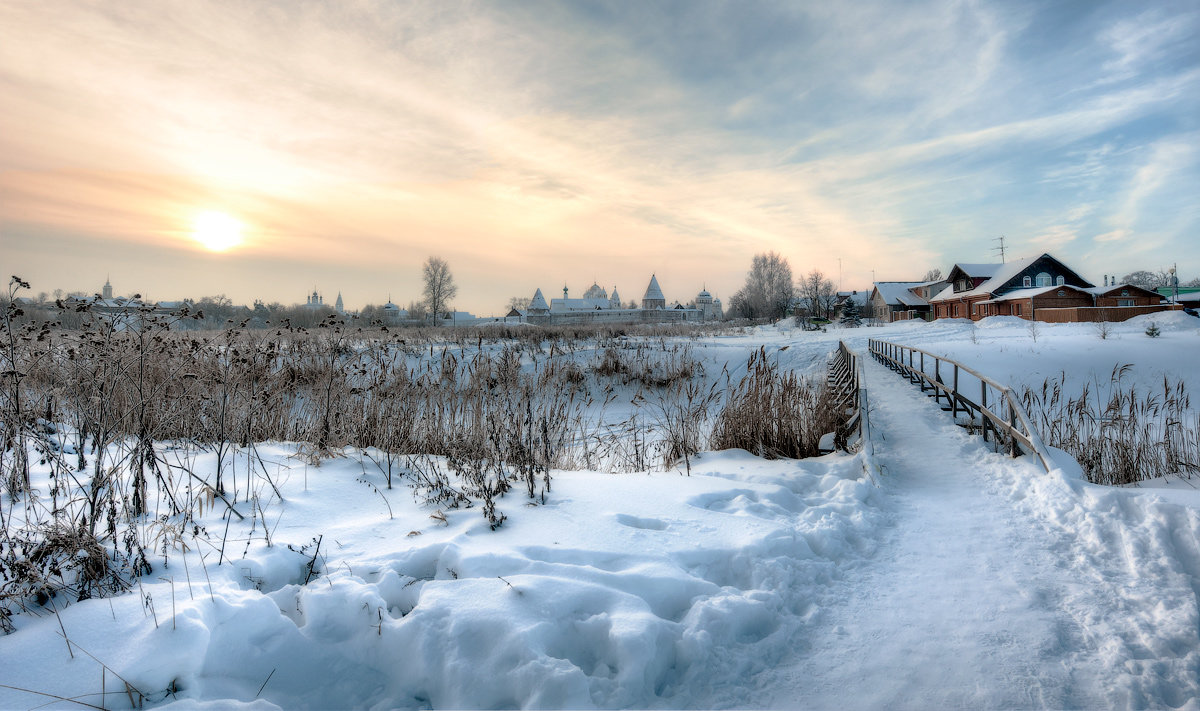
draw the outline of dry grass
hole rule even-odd
[[[824,382],[804,379],[791,372],[781,373],[762,348],[750,360],[747,375],[729,394],[724,407],[718,415],[712,438],[712,446],[716,449],[740,448],[768,458],[801,458],[819,455],[819,440],[824,434],[837,431],[845,419]]]
[[[1078,460],[1090,482],[1109,485],[1121,485],[1169,475],[1189,476],[1200,472],[1200,415],[1191,409],[1189,396],[1182,382],[1173,383],[1165,376],[1160,388],[1142,392],[1135,386],[1125,384],[1124,380],[1132,365],[1114,367],[1107,384],[1085,385],[1078,397],[1069,397],[1062,391],[1065,377],[1045,380],[1040,389],[1023,391],[1023,400],[1047,444],[1065,450]]]
[[[777,369],[758,353],[746,378],[726,393],[724,377],[711,377],[691,351],[691,340],[714,331],[714,325],[615,326],[538,328],[495,325],[471,330],[358,328],[331,317],[315,328],[250,329],[235,323],[220,331],[178,330],[185,313],[165,317],[146,310],[122,325],[85,310],[71,313],[72,328],[23,314],[11,298],[24,282],[9,287],[0,354],[0,630],[9,629],[13,610],[35,610],[48,599],[78,599],[123,590],[183,547],[207,549],[219,565],[255,540],[271,545],[266,509],[283,499],[256,442],[297,442],[313,464],[351,448],[362,455],[365,483],[386,500],[393,486],[410,487],[418,498],[440,508],[477,507],[494,528],[506,521],[500,505],[507,495],[541,503],[552,488],[552,470],[587,468],[618,472],[691,464],[692,456],[709,446],[715,420],[717,447],[741,447],[770,456],[809,456],[823,432],[832,430],[824,390]],[[233,542],[225,532],[205,530],[201,520],[212,512],[250,522],[250,537]],[[30,469],[49,476],[49,488],[33,489]],[[216,463],[215,470],[196,467],[201,455]]]

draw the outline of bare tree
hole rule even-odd
[[[531,301],[531,297],[521,297],[515,296],[509,298],[508,307],[509,311],[515,310],[522,311],[527,310]]]
[[[447,262],[439,257],[430,257],[423,266],[424,285],[423,296],[432,318],[436,320],[443,311],[447,310],[450,301],[457,293],[457,288]]]
[[[874,301],[868,297],[860,308],[860,317],[869,324],[873,324],[877,316],[876,311],[876,305]]]
[[[731,297],[730,313],[743,317],[777,319],[785,315],[794,297],[794,290],[792,272],[787,259],[774,252],[755,255],[745,286]]]
[[[1121,277],[1120,282],[1142,287],[1152,290],[1162,286],[1169,286],[1171,283],[1171,275],[1168,271],[1162,270],[1155,272],[1144,270],[1138,270]]]
[[[922,282],[932,282],[942,280],[942,273],[940,268],[934,268],[929,270],[928,270],[922,278]]]
[[[410,301],[407,307],[408,319],[413,320],[424,320],[427,315],[425,302],[421,301]]]
[[[830,318],[836,302],[836,291],[833,282],[818,270],[813,270],[799,282],[799,294],[808,304],[812,316],[820,318]]]

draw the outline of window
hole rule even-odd
[[[1059,286],[1063,286],[1065,283],[1065,278],[1060,275],[1056,277],[1056,285]]]
[[[1122,290],[1121,295],[1121,296],[1126,297],[1124,296],[1129,296],[1129,294],[1128,290]]]
[[[953,315],[955,318],[959,317],[959,304],[954,304],[953,307]]]
[[[1066,294],[1065,290],[1064,290],[1059,289],[1057,293],[1057,296],[1062,297],[1064,297]]]
[[[1023,279],[1023,286],[1028,288],[1032,286],[1032,278],[1029,276],[1025,276]]]
[[[1045,272],[1037,274],[1036,285],[1039,287],[1046,287],[1052,285],[1052,276]]]
[[[1019,302],[1014,304],[1014,315],[1019,316],[1021,315],[1021,305]]]
[[[1123,307],[1131,307],[1135,305],[1134,300],[1132,299],[1118,299],[1118,306]]]

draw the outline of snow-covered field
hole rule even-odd
[[[287,444],[259,445],[284,498],[265,503],[271,546],[258,523],[231,521],[222,566],[213,547],[172,548],[133,593],[14,617],[17,630],[0,641],[0,708],[34,708],[53,700],[34,691],[108,708],[129,707],[128,682],[152,704],[183,708],[632,707],[977,708],[1200,708],[1200,495],[1183,479],[1118,490],[1085,483],[1068,457],[1048,476],[1030,460],[993,454],[902,378],[864,358],[882,479],[868,478],[857,455],[836,454],[804,461],[766,461],[741,451],[703,453],[690,472],[556,472],[546,505],[528,505],[512,493],[501,503],[508,520],[494,532],[476,509],[442,510],[420,504],[406,488],[385,489],[382,475],[352,452],[311,467]],[[1200,320],[1179,315],[1157,320],[1163,336],[1145,337],[1146,317],[1114,327],[1105,340],[1089,325],[1040,325],[1035,340],[1024,322],[1006,319],[922,323],[811,333],[785,326],[707,339],[694,352],[733,371],[761,346],[784,366],[819,374],[840,337],[862,353],[868,338],[884,338],[947,354],[1005,383],[1035,385],[1066,370],[1071,383],[1106,381],[1115,364],[1134,363],[1131,376],[1152,384],[1165,374],[1199,386]],[[226,527],[218,504],[205,518],[210,533]]]

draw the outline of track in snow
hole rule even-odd
[[[1040,521],[1012,490],[1023,481],[1046,477],[1031,459],[993,454],[979,438],[968,435],[914,386],[876,363],[864,359],[876,437],[876,455],[885,472],[883,484],[894,521],[871,561],[847,572],[833,593],[842,600],[827,608],[821,622],[807,630],[794,663],[763,674],[753,685],[764,693],[753,705],[820,708],[972,708],[1001,707],[1100,708],[1115,703],[1156,706],[1195,703],[1194,684],[1168,676],[1158,688],[1142,679],[1119,679],[1128,664],[1110,649],[1122,636],[1120,615],[1105,611],[1121,607],[1121,600],[1099,599],[1120,592],[1119,584],[1106,591],[1080,579],[1080,570],[1096,563],[1072,531]],[[1195,598],[1181,588],[1178,592],[1194,614]]]

